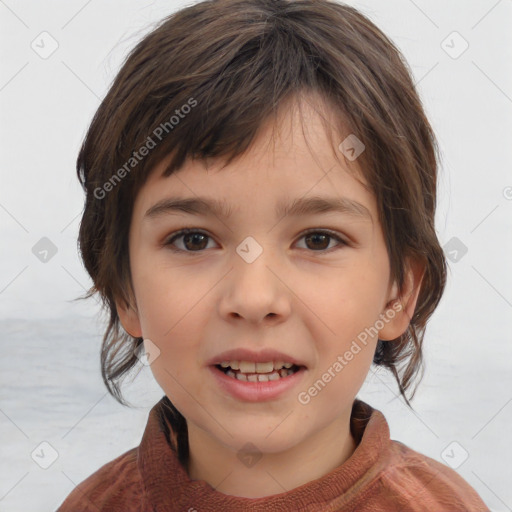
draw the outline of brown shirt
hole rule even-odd
[[[454,470],[443,464],[412,450],[400,442],[390,440],[389,427],[382,413],[358,399],[354,401],[351,418],[351,430],[358,447],[347,461],[323,477],[283,493],[256,499],[231,496],[220,493],[203,480],[190,480],[184,462],[189,451],[185,423],[165,395],[152,409],[139,447],[130,450],[102,467],[76,487],[56,512],[159,512],[170,511],[191,512],[220,511],[224,512],[259,511],[264,512],[331,511],[373,512],[400,511],[456,512],[489,511],[474,489]]]

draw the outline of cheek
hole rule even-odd
[[[378,338],[378,330],[373,329],[381,311],[381,301],[384,282],[377,272],[366,267],[365,272],[341,272],[338,280],[325,281],[324,292],[315,291],[315,301],[311,308],[315,314],[308,316],[310,324],[308,328],[313,335],[318,356],[318,363],[307,384],[305,400],[310,399],[313,408],[321,407],[325,410],[341,411],[357,393],[363,384],[373,360]]]
[[[137,298],[139,314],[143,336],[155,343],[160,351],[159,358],[155,360],[151,367],[157,381],[165,380],[169,386],[179,385],[173,381],[173,377],[179,382],[190,382],[194,377],[199,361],[201,344],[207,332],[207,324],[213,313],[211,301],[207,295],[212,286],[196,278],[187,279],[177,271],[171,272],[167,269],[157,269],[141,277]]]
[[[142,329],[145,336],[149,337],[154,336],[160,338],[175,334],[185,324],[190,327],[190,319],[196,311],[204,307],[206,297],[212,286],[209,279],[180,267],[169,268],[169,266],[157,260],[148,257],[144,260],[150,263],[146,267],[135,269],[134,274],[134,283]],[[140,255],[139,260],[144,257]]]
[[[375,269],[366,267],[359,269],[342,269],[335,275],[331,275],[329,279],[314,279],[308,286],[308,290],[304,290],[304,296],[308,296],[305,305],[309,308],[310,328],[318,340],[326,340],[327,344],[336,352],[343,352],[346,346],[362,332],[374,325],[380,314],[385,290],[385,282]]]

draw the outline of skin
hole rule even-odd
[[[404,307],[378,331],[380,339],[391,340],[405,332],[415,308],[423,269],[409,265],[402,293],[390,279],[390,267],[374,195],[356,178],[357,162],[337,160],[319,116],[329,116],[329,110],[305,101],[301,117],[296,109],[286,109],[278,124],[278,139],[269,144],[272,126],[265,124],[251,148],[223,170],[220,162],[187,161],[183,169],[168,177],[160,176],[168,160],[158,164],[136,197],[130,229],[129,246],[133,292],[129,305],[120,300],[117,308],[124,329],[133,336],[148,339],[161,350],[150,366],[156,381],[187,421],[190,447],[189,475],[193,479],[206,481],[219,492],[253,499],[288,491],[331,472],[350,457],[357,446],[349,431],[351,406],[370,368],[378,337],[371,337],[352,360],[307,404],[298,403],[298,394],[309,389],[363,331],[392,309],[398,299]],[[261,349],[270,347],[295,356],[308,367],[299,386],[274,400],[255,403],[238,400],[220,390],[205,364],[207,360],[223,351],[238,347]],[[313,195],[342,196],[357,201],[368,209],[373,220],[336,212],[295,217],[275,218],[275,202]],[[224,199],[234,212],[229,219],[212,215],[170,214],[144,219],[145,212],[158,201],[172,195],[183,197],[203,196]],[[247,263],[235,250],[248,235],[254,238],[264,251],[253,263]],[[196,228],[208,237],[186,241],[186,236],[174,240],[175,253],[165,242],[182,227]],[[236,455],[250,441],[262,455],[257,463],[248,468]],[[309,228],[334,230],[347,245],[329,237],[314,241],[302,234]]]

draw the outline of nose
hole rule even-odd
[[[219,311],[222,316],[227,319],[239,318],[244,319],[252,323],[259,324],[267,319],[277,322],[283,320],[289,316],[291,308],[291,292],[286,284],[284,276],[269,251],[264,251],[257,259],[249,263],[237,255],[234,259],[233,269],[226,275],[222,290],[222,294],[219,304]]]

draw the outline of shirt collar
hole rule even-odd
[[[203,480],[190,480],[186,468],[186,459],[188,455],[188,442],[186,421],[165,395],[150,411],[148,422],[138,449],[137,462],[142,477],[147,508],[159,512],[171,510],[221,510],[225,512],[254,511],[290,511],[303,510],[314,504],[338,503],[356,485],[360,491],[365,482],[370,482],[383,465],[382,459],[391,442],[388,424],[381,412],[358,399],[354,401],[351,415],[350,430],[357,444],[356,450],[343,464],[324,476],[289,491],[261,498],[245,498],[227,495],[217,491]]]

